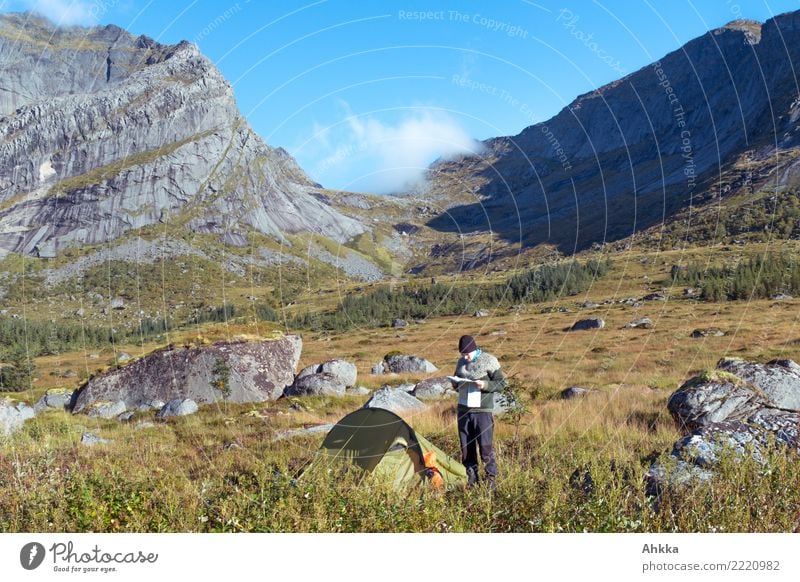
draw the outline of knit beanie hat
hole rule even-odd
[[[465,335],[460,338],[459,343],[459,352],[463,354],[469,353],[473,351],[477,350],[477,346],[473,337],[468,335]]]

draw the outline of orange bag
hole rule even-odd
[[[431,474],[430,479],[432,485],[437,489],[442,489],[444,486],[444,482],[440,471],[436,463],[435,451],[429,451],[424,453],[423,460],[424,466],[428,471],[425,472]]]

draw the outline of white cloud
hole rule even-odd
[[[72,25],[97,25],[100,6],[99,0],[92,1],[82,0],[24,0],[24,4],[27,9],[42,15],[57,25],[67,26]]]
[[[377,193],[391,193],[405,190],[421,182],[428,166],[438,158],[448,158],[461,154],[478,153],[482,148],[481,144],[468,135],[455,119],[440,111],[428,108],[417,109],[393,123],[381,121],[374,116],[355,116],[346,103],[342,103],[347,115],[342,124],[326,128],[315,125],[315,144],[321,155],[309,168],[315,179],[327,186],[342,189],[359,190]]]

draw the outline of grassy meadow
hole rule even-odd
[[[46,410],[0,444],[0,531],[187,532],[338,532],[342,531],[617,532],[800,532],[800,465],[795,457],[776,452],[766,465],[726,459],[714,481],[688,490],[667,492],[657,506],[644,493],[643,475],[656,455],[668,452],[680,435],[665,406],[669,395],[687,378],[713,366],[725,355],[763,362],[779,357],[800,360],[800,299],[709,302],[683,296],[684,285],[671,287],[670,267],[693,260],[715,264],[738,261],[745,249],[721,246],[659,253],[631,251],[615,254],[611,271],[584,292],[542,303],[507,306],[475,305],[490,312],[487,318],[468,315],[430,317],[404,328],[358,327],[342,331],[288,330],[303,335],[304,347],[300,367],[335,357],[356,362],[360,385],[372,388],[425,377],[371,376],[370,368],[392,350],[428,358],[448,375],[456,362],[458,336],[468,333],[498,358],[519,388],[527,410],[521,417],[497,418],[495,440],[500,475],[495,495],[482,487],[438,495],[430,491],[396,492],[359,475],[299,477],[324,436],[277,438],[287,429],[335,422],[369,397],[282,399],[273,403],[205,405],[196,415],[159,422],[152,413],[138,413],[129,424]],[[283,324],[242,317],[227,323],[207,323],[169,334],[163,340],[36,357],[37,379],[29,390],[7,396],[32,403],[48,388],[79,386],[82,377],[63,379],[61,369],[83,370],[82,376],[107,368],[119,350],[138,357],[168,342],[214,341],[242,334],[267,335]],[[454,401],[433,401],[427,411],[405,417],[411,425],[448,454],[459,457]],[[340,293],[357,292],[354,285],[296,295],[294,305],[281,311],[285,321],[310,305],[334,308]],[[603,317],[605,329],[575,332],[564,331],[579,318]],[[596,389],[582,400],[559,400],[560,390],[575,385]],[[616,302],[664,290],[670,298],[631,305]],[[114,442],[87,447],[78,442],[87,429]],[[692,330],[715,327],[727,333],[720,337],[690,338]],[[624,329],[625,324],[641,316],[653,319],[653,329]],[[462,286],[470,276],[440,277],[438,282]],[[503,274],[486,274],[486,283],[498,282]],[[590,473],[593,491],[580,487]],[[796,253],[797,243],[789,240],[784,249]],[[749,244],[748,254],[768,248]],[[600,304],[583,309],[584,302]]]

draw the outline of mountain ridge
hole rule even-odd
[[[798,86],[792,72],[800,54],[791,39],[800,36],[800,11],[777,16],[761,25],[753,21],[735,21],[692,40],[658,60],[604,86],[580,95],[548,121],[526,127],[516,135],[486,139],[487,154],[437,164],[429,170],[429,196],[445,201],[454,184],[474,184],[473,201],[448,207],[448,213],[429,221],[428,225],[442,232],[483,230],[498,233],[505,241],[527,247],[544,243],[555,244],[567,255],[600,243],[623,239],[667,219],[686,206],[708,202],[712,185],[736,159],[755,147],[766,148],[769,154],[797,146]]]

